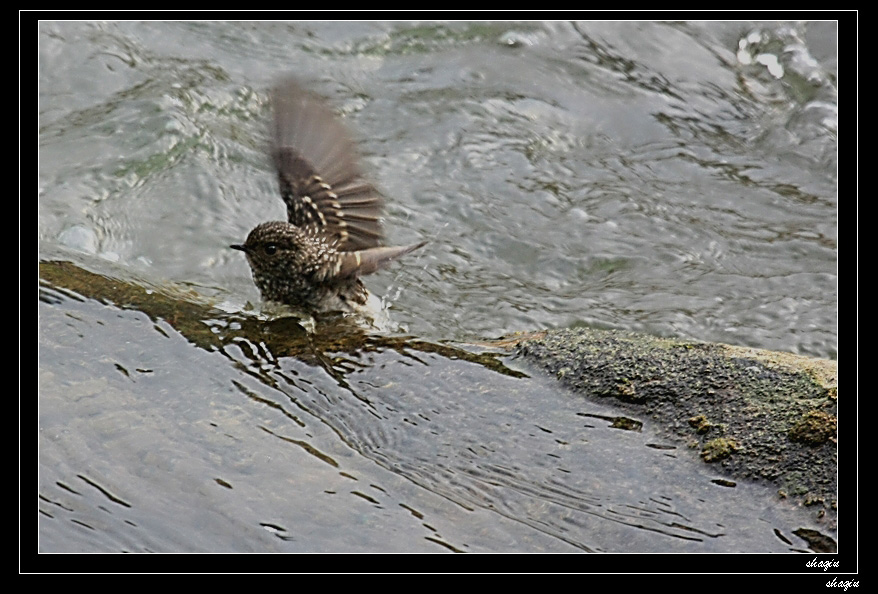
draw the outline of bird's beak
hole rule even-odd
[[[245,246],[243,245],[234,244],[229,246],[231,248],[242,251],[247,251]]]

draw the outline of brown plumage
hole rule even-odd
[[[288,222],[275,221],[261,224],[251,231],[244,244],[230,247],[244,251],[263,299],[280,302],[310,313],[332,311],[358,311],[366,304],[369,294],[359,277],[376,271],[394,259],[422,246],[426,242],[400,247],[381,247],[383,236],[380,218],[384,202],[376,189],[364,179],[358,165],[355,147],[342,123],[325,105],[321,99],[304,90],[294,80],[288,79],[277,85],[272,94],[274,114],[271,154],[278,176],[281,195],[287,207]]]

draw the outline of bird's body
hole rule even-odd
[[[357,164],[354,146],[342,124],[318,98],[304,91],[294,81],[286,80],[276,87],[273,96],[275,118],[271,152],[278,175],[282,197],[287,207],[288,221],[274,221],[260,224],[250,232],[244,244],[230,246],[245,252],[255,282],[265,300],[279,302],[309,313],[336,311],[349,312],[361,311],[369,299],[369,294],[359,277],[378,270],[394,259],[425,244],[421,243],[399,247],[381,246],[383,236],[380,219],[383,200],[373,186],[364,180]]]

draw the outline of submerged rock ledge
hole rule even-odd
[[[91,272],[68,261],[40,261],[40,299],[46,301],[94,299],[126,309],[135,309],[172,327],[197,346],[215,352],[248,340],[277,357],[293,356],[325,366],[327,353],[391,350],[432,352],[451,361],[472,362],[492,372],[521,378],[524,374],[505,365],[508,352],[527,365],[553,373],[562,386],[591,399],[609,398],[633,416],[653,420],[657,429],[693,452],[728,478],[754,480],[775,486],[779,496],[805,506],[829,532],[837,529],[837,362],[764,350],[660,338],[616,331],[583,328],[529,333],[478,345],[492,348],[477,353],[449,344],[416,340],[410,337],[369,335],[348,324],[323,324],[317,332],[307,332],[295,318],[261,319],[251,314],[221,312],[187,288],[130,281]],[[805,528],[800,535],[816,551],[834,551],[836,547],[829,537]],[[642,421],[620,419],[619,427],[638,430]]]

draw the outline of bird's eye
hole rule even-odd
[[[269,244],[265,245],[264,250],[266,254],[270,256],[275,254],[277,251],[277,245],[272,243],[273,244]]]

